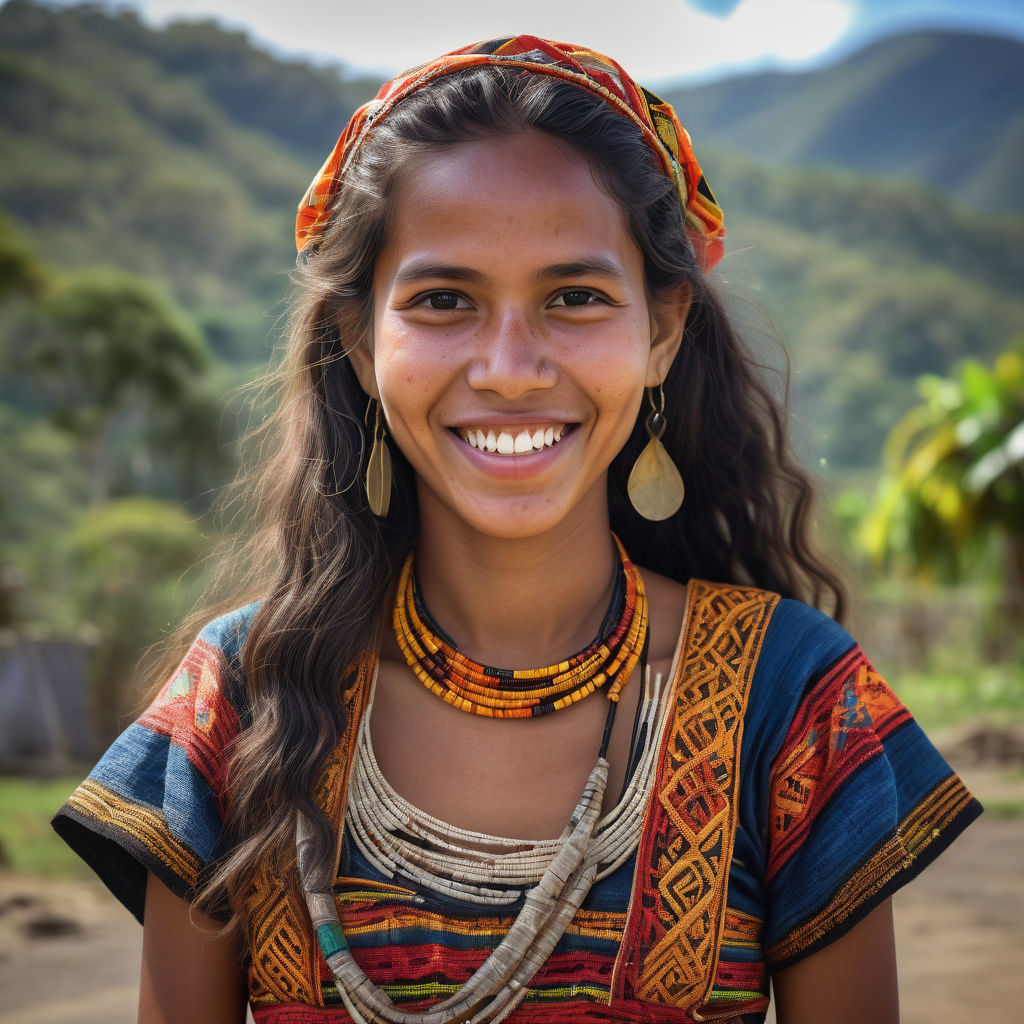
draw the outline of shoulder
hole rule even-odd
[[[154,700],[136,723],[156,732],[165,733],[181,738],[187,735],[191,744],[195,732],[219,736],[219,747],[227,743],[245,722],[249,706],[241,664],[241,654],[259,604],[255,602],[214,618],[203,627],[170,675],[164,681]]]
[[[823,612],[798,600],[782,598],[778,600],[766,629],[757,673],[765,681],[770,680],[774,688],[783,686],[791,690],[802,690],[808,681],[855,646],[855,641],[845,629]]]
[[[260,605],[260,601],[256,601],[219,616],[206,624],[199,633],[197,641],[217,651],[230,663],[238,662],[247,636]]]
[[[717,583],[695,580],[690,585],[688,636],[688,655],[721,665],[731,674],[743,678],[744,731],[748,753],[770,758],[777,749],[799,709],[854,652],[863,657],[850,634],[826,614],[801,601],[785,598],[767,590],[743,584]]]
[[[751,687],[747,716],[748,723],[771,733],[788,726],[800,706],[819,690],[837,666],[854,654],[863,657],[856,642],[845,629],[820,610],[795,599],[778,598],[765,630]]]

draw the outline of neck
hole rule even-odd
[[[467,656],[501,668],[526,668],[552,664],[585,647],[595,638],[612,597],[617,558],[607,519],[562,526],[557,532],[524,539],[509,540],[460,531],[454,537],[436,538],[424,522],[416,564],[421,597],[433,618]]]

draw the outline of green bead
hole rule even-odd
[[[328,922],[317,927],[316,932],[317,940],[325,959],[342,950],[347,950],[349,947],[341,924],[336,922]]]

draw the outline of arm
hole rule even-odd
[[[245,977],[236,941],[205,934],[219,928],[219,923],[193,909],[150,873],[147,880],[138,1023],[143,1024],[187,1024],[200,1020],[207,1024],[240,1024],[245,1019],[246,1001]]]
[[[898,991],[891,901],[887,899],[838,940],[773,976],[773,986],[778,1024],[819,1024],[826,1021],[830,1024],[899,1024]]]

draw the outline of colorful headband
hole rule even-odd
[[[637,84],[614,60],[592,50],[526,35],[492,40],[461,48],[402,74],[383,85],[375,98],[355,111],[323,167],[315,177],[298,208],[295,243],[299,252],[313,251],[327,228],[332,202],[349,165],[361,142],[370,134],[373,124],[411,93],[442,76],[473,67],[485,65],[516,67],[564,80],[600,97],[638,126],[665,173],[675,182],[684,208],[687,229],[702,267],[708,271],[722,258],[725,232],[722,210],[716,202],[692,150],[689,136],[678,120],[671,106]]]

